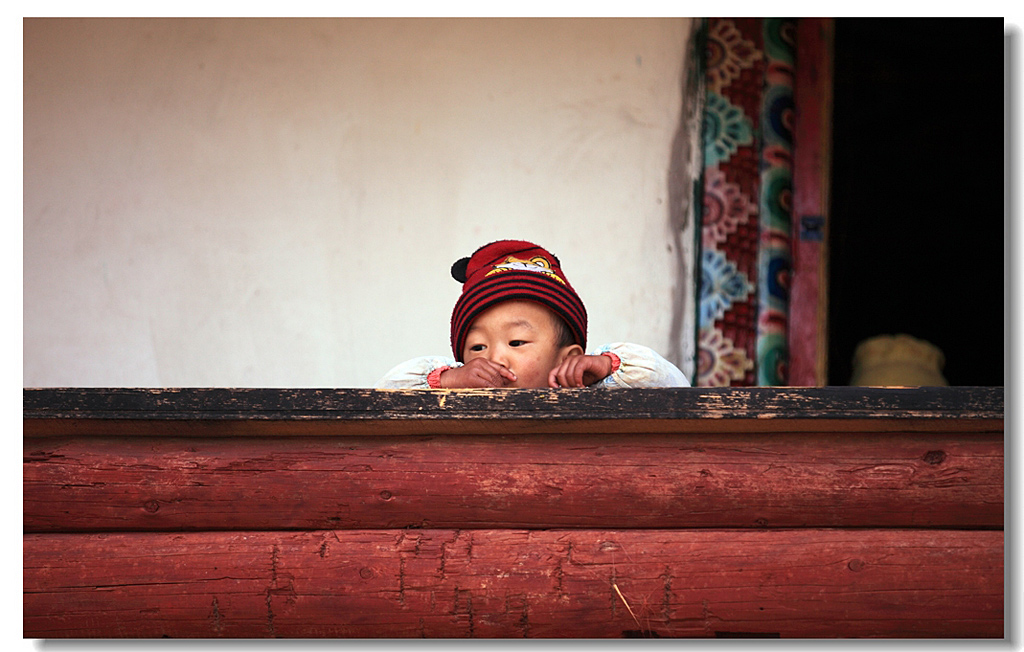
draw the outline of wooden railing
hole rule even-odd
[[[905,389],[809,388],[422,391],[211,389],[28,389],[24,391],[24,636],[28,638],[191,637],[1003,637],[1003,389],[962,387]]]

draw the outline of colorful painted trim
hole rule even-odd
[[[760,240],[758,260],[758,312],[756,354],[757,386],[786,385],[788,349],[788,310],[791,266],[790,245],[792,202],[792,160],[794,111],[793,94],[795,39],[795,20],[772,18],[763,21],[766,66],[761,127]]]
[[[792,196],[793,68],[796,22],[791,19],[736,19],[712,18],[708,20],[705,73],[707,96],[704,118],[704,184],[701,221],[701,254],[697,386],[785,385],[787,369],[787,332],[790,261],[790,228]]]

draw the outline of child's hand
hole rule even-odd
[[[475,358],[462,366],[446,370],[439,375],[439,381],[442,388],[499,388],[517,380],[516,375],[510,370],[499,364],[483,358]]]
[[[603,355],[574,355],[568,357],[557,367],[550,372],[548,381],[551,388],[563,387],[585,387],[601,380],[611,374],[613,365],[610,357]]]

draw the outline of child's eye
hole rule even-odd
[[[523,340],[513,340],[509,342],[509,346],[516,347],[521,346],[527,343]]]
[[[474,352],[480,352],[484,350],[485,348],[486,347],[482,344],[476,344],[469,347],[469,351]]]

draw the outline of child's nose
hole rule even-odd
[[[493,347],[489,349],[489,360],[503,366],[508,367],[508,362],[507,349],[504,347]]]

